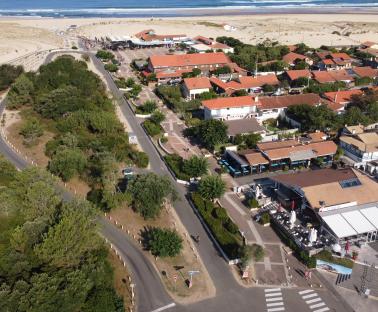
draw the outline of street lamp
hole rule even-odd
[[[194,275],[198,273],[200,273],[200,271],[188,271],[188,272],[190,276],[188,288],[191,288],[192,286],[193,280],[192,282],[193,278],[193,274]]]

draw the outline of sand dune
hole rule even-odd
[[[83,35],[91,38],[109,35],[132,35],[146,28],[153,28],[159,33],[185,33],[190,36],[202,35],[214,38],[220,36],[229,35],[249,43],[256,43],[261,42],[267,38],[286,44],[291,44],[302,42],[314,47],[318,47],[323,44],[328,45],[343,45],[356,44],[367,40],[378,41],[378,16],[374,14],[291,14],[287,15],[264,15],[196,17],[155,19],[145,18],[130,18],[118,19],[114,18],[102,19],[34,19],[0,18],[0,63],[6,62],[17,57],[34,51],[62,47],[68,47],[74,43],[74,36]],[[221,25],[230,24],[238,29],[233,32],[227,32]],[[74,24],[79,27],[75,30],[67,33],[67,28]]]

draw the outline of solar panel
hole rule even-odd
[[[342,188],[346,188],[353,187],[361,185],[361,183],[359,179],[357,178],[353,178],[355,179],[350,179],[341,181],[339,182]]]

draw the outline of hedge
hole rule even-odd
[[[242,248],[242,240],[237,227],[233,221],[228,217],[227,213],[223,207],[215,206],[211,201],[205,200],[197,193],[191,193],[191,199],[193,203],[210,229],[213,235],[216,239],[223,250],[227,255],[231,259],[235,259],[240,257],[240,253]]]
[[[176,154],[171,154],[173,155],[168,155],[164,156],[164,158],[169,167],[173,172],[175,174],[176,178],[180,180],[188,181],[190,180],[190,176],[184,172],[183,171],[182,169],[183,165],[183,158]]]
[[[348,268],[353,268],[354,263],[351,259],[334,257],[331,252],[324,250],[313,256],[317,259],[340,265],[344,266]]]
[[[145,120],[143,123],[143,125],[149,135],[152,137],[159,135],[162,131],[162,127],[149,120]]]

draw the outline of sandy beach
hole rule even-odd
[[[158,33],[165,34],[186,34],[190,36],[201,35],[214,38],[221,36],[232,36],[245,42],[255,44],[263,41],[267,38],[285,44],[292,44],[303,42],[313,47],[318,47],[322,45],[352,45],[368,40],[378,42],[378,14],[372,14],[288,14],[215,16],[158,18],[88,18],[66,19],[38,18],[0,18],[0,63],[4,63],[23,55],[39,50],[69,47],[75,42],[75,37],[79,35],[91,38],[112,35],[118,36],[123,35],[133,35],[142,30],[152,28]],[[236,27],[236,31],[228,32],[223,27],[224,23]],[[77,25],[76,30],[66,31],[70,25]]]

